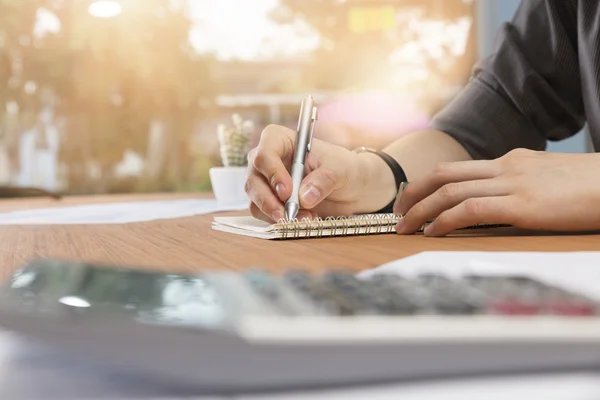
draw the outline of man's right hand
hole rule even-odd
[[[389,168],[378,156],[368,153],[357,154],[347,149],[313,138],[311,149],[307,156],[305,175],[299,191],[301,210],[298,215],[297,219],[333,216],[347,216],[352,214],[373,212],[385,206],[395,197],[395,189],[394,178]],[[290,175],[296,132],[284,127],[271,125],[267,127],[262,133],[258,146],[249,153],[248,175],[245,189],[251,201],[250,210],[254,217],[270,222],[275,222],[285,217],[284,206],[292,191],[292,181]]]

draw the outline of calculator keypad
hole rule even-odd
[[[439,274],[423,274],[409,278],[393,274],[379,274],[366,278],[360,278],[348,271],[332,269],[322,274],[316,274],[298,269],[283,272],[277,279],[265,272],[247,274],[247,280],[254,292],[267,302],[280,303],[282,294],[292,292],[316,310],[318,314],[345,316],[374,315],[485,315],[523,316],[542,315],[580,316],[593,316],[599,314],[596,302],[579,294],[557,287],[548,285],[527,277],[517,276],[467,276],[460,278],[452,278]]]

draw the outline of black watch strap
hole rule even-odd
[[[408,183],[407,177],[404,171],[398,162],[392,157],[386,153],[382,151],[374,149],[363,147],[358,148],[354,151],[358,153],[367,152],[372,153],[378,155],[390,168],[394,176],[395,181],[396,185],[396,193],[398,193],[402,185]],[[388,213],[390,214],[393,213],[393,207],[396,199],[394,198],[390,203],[380,210],[373,213],[379,214]]]

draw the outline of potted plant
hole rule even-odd
[[[249,203],[249,199],[244,190],[247,172],[248,162],[248,154],[251,149],[251,136],[254,130],[254,124],[250,121],[244,121],[237,113],[232,116],[233,126],[228,127],[222,124],[218,128],[218,137],[222,166],[212,167],[209,171],[213,194],[221,206],[238,206]]]

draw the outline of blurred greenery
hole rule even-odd
[[[214,93],[209,77],[210,59],[198,56],[190,46],[188,35],[191,24],[187,14],[186,2],[174,0],[145,0],[141,2],[123,2],[123,14],[109,19],[93,18],[87,11],[89,0],[0,0],[0,126],[6,136],[8,123],[14,115],[4,110],[4,103],[18,105],[17,132],[27,131],[36,123],[36,117],[43,107],[51,106],[57,119],[64,122],[61,126],[60,162],[68,165],[67,186],[74,192],[95,192],[162,189],[175,190],[181,186],[197,184],[193,178],[205,186],[207,171],[202,174],[193,171],[196,160],[191,151],[190,141],[198,122],[210,110],[199,105],[206,104],[210,107]],[[147,153],[150,125],[159,121],[166,130],[166,139],[160,146],[165,155],[158,175],[132,182],[128,179],[117,179],[113,172],[114,166],[123,159],[124,151],[129,149],[145,157]],[[60,22],[60,30],[42,35],[34,34],[39,10],[53,14]],[[100,171],[98,179],[91,179],[88,172],[90,163],[97,165]]]

